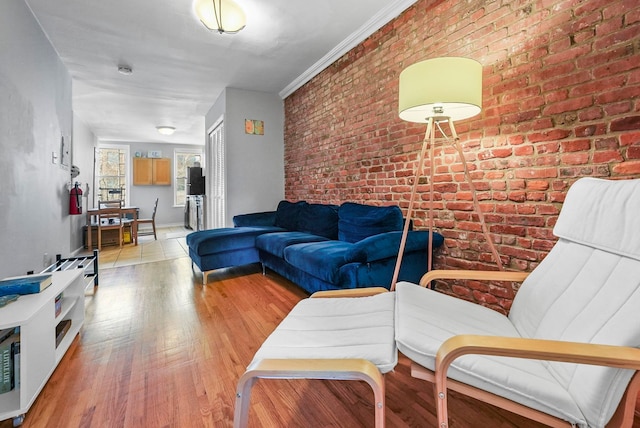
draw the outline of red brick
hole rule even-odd
[[[640,159],[640,145],[634,145],[636,146],[632,146],[627,149],[627,158],[630,159]]]
[[[635,175],[640,174],[640,161],[626,161],[628,162],[617,163],[613,168],[613,173],[621,175],[627,175],[631,174]]]
[[[544,178],[553,178],[557,177],[557,170],[554,168],[541,168],[537,169],[523,169],[515,171],[516,177],[525,179]]]
[[[618,119],[611,122],[610,129],[613,132],[620,131],[633,130],[640,129],[640,116],[631,116]]]
[[[561,163],[567,165],[580,165],[587,164],[589,160],[589,153],[571,153],[573,154],[568,154],[560,156]]]
[[[593,156],[593,163],[600,163],[621,162],[624,160],[619,151],[611,150],[607,151],[595,152]]]

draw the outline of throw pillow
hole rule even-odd
[[[338,240],[338,206],[334,205],[314,204],[306,204],[301,210],[298,227],[300,231],[334,240]]]
[[[275,225],[282,228],[292,231],[297,231],[298,229],[299,220],[302,208],[308,204],[304,201],[300,201],[294,203],[284,200],[278,204],[276,212]]]
[[[339,240],[354,243],[371,236],[386,232],[402,230],[403,224],[402,212],[398,206],[371,206],[348,202],[341,205],[338,211],[339,219],[339,230],[338,232]]]

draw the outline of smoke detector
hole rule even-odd
[[[131,75],[132,73],[132,69],[130,66],[124,65],[119,65],[118,67],[118,71],[120,74],[127,75]]]

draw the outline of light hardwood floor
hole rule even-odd
[[[26,416],[23,427],[232,427],[236,382],[262,342],[294,305],[307,295],[297,287],[273,273],[263,276],[258,265],[222,270],[211,275],[208,285],[202,287],[200,274],[193,276],[189,257],[104,269],[98,289],[86,295],[86,321],[80,335],[55,372]],[[250,416],[250,427],[373,427],[372,392],[365,383],[352,381],[259,380],[253,389]],[[431,384],[410,378],[408,360],[401,356],[398,368],[387,376],[387,427],[432,427],[436,424]],[[471,427],[533,428],[541,425],[452,392],[450,403],[451,427]],[[0,428],[10,428],[11,421],[0,422]]]
[[[115,246],[105,246],[100,253],[100,266],[103,268],[120,267],[143,263],[173,259],[183,257],[188,257],[188,248],[186,244],[185,236],[192,231],[183,227],[158,227],[157,232],[157,241],[153,235],[144,235],[139,237],[138,241],[138,245],[126,244],[121,247]],[[86,249],[83,254],[91,254]]]

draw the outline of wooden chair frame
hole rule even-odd
[[[631,428],[633,424],[636,402],[640,386],[640,349],[627,347],[521,338],[468,335],[458,335],[449,339],[442,344],[437,353],[434,372],[413,362],[411,372],[413,377],[434,383],[434,388],[439,428],[448,427],[447,390],[450,389],[479,400],[553,427],[572,427],[569,422],[555,417],[469,385],[447,378],[447,371],[452,362],[458,357],[469,354],[489,355],[597,365],[637,370],[607,427],[618,427]],[[523,281],[528,273],[496,271],[454,271],[434,270],[424,275],[420,282],[421,286],[426,286],[434,280],[443,279],[472,279],[490,281]]]
[[[124,224],[122,218],[122,211],[120,207],[115,208],[102,208],[97,211],[97,229],[98,249],[101,250],[102,240],[102,230],[119,230],[119,247],[122,248],[123,242],[123,238]],[[103,220],[107,221],[107,223],[103,225]],[[114,220],[113,224],[110,223],[110,220]],[[91,233],[90,229],[87,233]]]
[[[156,198],[151,218],[137,219],[137,229],[138,227],[137,234],[138,236],[149,235],[153,235],[157,241],[157,235],[156,231],[155,218],[158,206],[159,198]],[[144,231],[141,233],[139,229],[140,224],[151,224],[152,228],[152,232],[150,231]]]
[[[384,376],[373,363],[364,359],[264,359],[243,374],[238,382],[234,418],[234,428],[247,427],[251,390],[257,379],[312,379],[335,380],[359,380],[367,382],[372,388],[374,394],[375,428],[381,428],[385,427],[385,385]],[[335,298],[346,297],[366,297],[389,291],[382,287],[316,292],[311,298],[324,297],[331,297]]]

